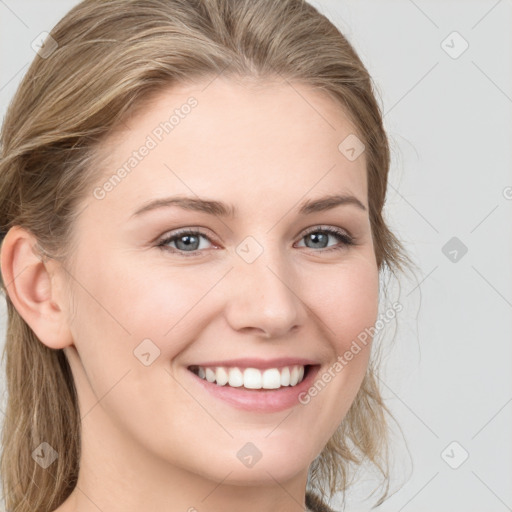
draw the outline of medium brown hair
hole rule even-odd
[[[36,56],[8,108],[1,133],[0,188],[0,227],[4,233],[12,226],[20,226],[33,233],[43,254],[52,254],[66,262],[72,253],[71,237],[80,201],[90,193],[98,176],[92,165],[102,141],[145,101],[174,84],[213,79],[220,74],[262,82],[278,76],[292,82],[305,84],[330,96],[345,109],[366,147],[369,214],[378,270],[396,273],[407,266],[409,259],[401,244],[388,227],[383,216],[390,160],[389,147],[371,78],[350,43],[326,17],[303,0],[85,0],[72,9],[49,33],[57,45],[50,55]],[[8,318],[5,350],[8,399],[2,437],[1,475],[6,507],[11,512],[49,511],[58,507],[72,491],[78,478],[80,455],[80,416],[73,376],[63,351],[46,348],[19,314],[6,294]],[[376,362],[372,358],[359,391],[341,425],[311,467],[307,486],[323,493],[327,486],[331,494],[347,488],[350,464],[366,460],[376,465],[388,481],[386,408],[379,391]],[[32,459],[32,451],[44,441],[57,451],[58,459],[45,470]],[[4,292],[9,284],[1,282]]]

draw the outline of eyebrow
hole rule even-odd
[[[173,197],[161,198],[148,202],[134,212],[131,217],[138,216],[150,211],[161,208],[175,206],[188,210],[200,212],[216,216],[233,218],[238,215],[238,211],[233,205],[229,205],[219,201],[185,196],[175,196]],[[306,215],[331,209],[344,205],[352,205],[363,211],[367,210],[366,206],[357,198],[352,195],[338,195],[325,196],[315,199],[311,199],[304,202],[299,206],[298,213],[301,215]]]

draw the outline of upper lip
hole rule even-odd
[[[213,367],[235,367],[263,369],[273,368],[277,368],[296,365],[301,366],[320,364],[313,360],[302,358],[284,357],[282,358],[269,359],[253,358],[242,358],[226,360],[208,361],[194,364],[188,366]]]

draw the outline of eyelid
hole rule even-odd
[[[355,240],[355,238],[347,229],[334,226],[328,225],[317,224],[300,232],[301,238],[313,232],[320,231],[336,232],[337,233],[346,235],[349,239]]]

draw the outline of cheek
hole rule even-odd
[[[195,322],[194,307],[198,305],[202,297],[213,284],[205,280],[191,281],[192,273],[177,269],[170,273],[169,268],[138,266],[127,258],[123,263],[120,258],[114,262],[103,257],[100,264],[94,267],[85,261],[79,272],[81,286],[77,284],[73,291],[76,312],[73,316],[70,327],[80,360],[76,362],[73,372],[81,395],[81,406],[85,412],[92,409],[100,413],[94,406],[101,398],[101,403],[117,420],[119,425],[132,424],[132,428],[143,438],[147,424],[139,418],[148,418],[157,411],[171,412],[176,408],[184,410],[191,405],[187,396],[168,373],[169,362],[179,354],[194,337]],[[162,427],[179,422],[179,418],[161,415]],[[165,388],[165,396],[154,392]],[[94,421],[95,415],[89,415],[89,421]]]
[[[360,257],[343,262],[335,268],[329,265],[320,266],[314,271],[315,279],[309,279],[303,283],[302,293],[308,300],[307,305],[311,310],[310,317],[329,346],[329,360],[317,375],[309,388],[299,399],[304,408],[304,413],[315,421],[317,434],[314,449],[319,452],[341,423],[352,405],[366,373],[371,347],[371,338],[367,331],[376,321],[378,313],[379,288],[378,269],[371,257],[366,258]],[[302,427],[297,425],[299,432]]]
[[[117,360],[122,352],[125,358],[133,358],[133,352],[143,340],[151,340],[163,356],[170,360],[182,350],[184,343],[175,340],[186,340],[184,334],[194,309],[199,303],[202,297],[214,283],[213,277],[208,282],[208,276],[203,274],[204,280],[189,270],[177,268],[172,271],[157,265],[153,267],[141,265],[129,258],[113,261],[103,258],[101,264],[94,267],[84,264],[80,269],[81,282],[84,286],[77,286],[74,291],[76,308],[72,329],[77,346],[84,355],[100,347],[109,349],[109,353],[115,353]]]
[[[317,270],[315,274],[315,279],[311,280],[304,291],[304,296],[308,298],[308,305],[322,321],[318,325],[323,326],[326,336],[331,342],[337,354],[344,352],[358,335],[374,324],[378,313],[379,285],[378,270],[372,259],[357,258],[338,266]]]

